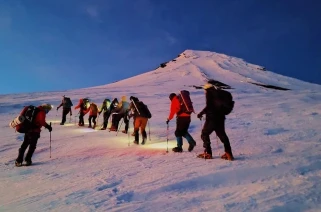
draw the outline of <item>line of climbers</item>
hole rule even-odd
[[[126,134],[128,133],[129,123],[130,118],[133,117],[134,123],[134,131],[132,135],[136,137],[134,143],[139,144],[139,130],[141,131],[142,137],[142,143],[140,144],[145,144],[147,138],[147,134],[145,129],[149,118],[151,118],[151,114],[147,106],[141,101],[137,97],[131,96],[130,99],[131,103],[127,102],[126,96],[122,96],[120,103],[116,97],[111,102],[110,99],[105,99],[99,109],[94,102],[87,98],[79,99],[78,105],[73,109],[79,109],[79,119],[78,126],[84,126],[84,117],[89,111],[89,119],[88,117],[89,124],[89,128],[95,129],[97,124],[96,120],[99,115],[103,112],[103,123],[100,130],[106,130],[108,123],[109,119],[111,119],[111,126],[108,131],[117,131],[119,127],[119,123],[122,118],[125,125],[125,129],[121,131]],[[69,97],[63,97],[61,104],[57,108],[57,112],[61,106],[63,107],[62,118],[60,125],[64,125],[66,121],[66,117],[69,112],[72,116],[71,106],[73,105]]]
[[[122,96],[119,103],[116,97],[111,103],[109,99],[104,99],[102,106],[98,109],[96,103],[90,102],[88,98],[80,99],[78,104],[74,109],[80,109],[79,114],[79,126],[84,126],[83,116],[89,112],[89,128],[90,127],[95,128],[97,115],[103,113],[104,121],[101,130],[106,130],[109,118],[111,117],[112,123],[109,131],[117,131],[119,123],[122,118],[126,128],[122,132],[127,134],[130,117],[134,117],[134,133],[132,134],[135,138],[134,143],[139,144],[139,129],[141,130],[142,138],[142,144],[145,144],[147,136],[145,129],[148,120],[151,116],[150,112],[145,104],[136,97],[131,96],[130,99],[131,103],[129,104],[126,100],[126,96]],[[205,113],[206,117],[206,120],[202,130],[201,137],[203,141],[204,152],[198,156],[209,159],[212,158],[212,152],[210,138],[210,134],[214,131],[224,145],[225,151],[221,159],[234,160],[228,136],[226,135],[225,128],[225,115],[230,113],[234,106],[234,102],[230,93],[219,88],[209,83],[208,83],[203,86],[206,98],[206,106],[197,116],[200,120]],[[192,151],[196,145],[195,141],[188,131],[191,121],[191,115],[194,111],[189,91],[183,90],[178,94],[172,93],[168,96],[171,102],[169,115],[167,119],[166,124],[176,115],[176,125],[175,134],[177,143],[177,147],[173,147],[172,151],[177,152],[183,152],[183,138],[185,138],[189,144],[188,151]],[[66,120],[64,111],[61,125]],[[66,109],[66,112],[71,111],[70,109]],[[57,109],[63,104],[64,99],[61,104]],[[93,127],[92,127],[91,120],[93,121]],[[222,105],[226,103],[228,105]]]
[[[130,103],[126,101],[126,96],[122,96],[120,103],[116,97],[111,102],[110,99],[105,99],[100,108],[93,102],[86,98],[80,99],[78,105],[73,109],[79,109],[79,119],[78,126],[84,126],[84,117],[89,111],[89,128],[96,128],[96,120],[97,116],[103,113],[103,123],[100,130],[106,130],[111,116],[111,124],[110,131],[117,131],[121,118],[125,124],[125,128],[122,132],[128,134],[129,122],[130,118],[133,117],[134,131],[133,136],[135,136],[134,144],[139,144],[139,130],[143,138],[141,144],[145,144],[147,139],[147,135],[145,130],[148,120],[152,115],[147,106],[135,96],[130,97]],[[227,160],[234,160],[228,136],[225,131],[225,117],[233,110],[234,102],[230,93],[215,86],[209,83],[202,86],[205,92],[206,102],[206,107],[196,116],[201,120],[203,115],[207,116],[201,134],[201,138],[203,141],[204,153],[198,155],[199,158],[212,159],[212,151],[210,139],[210,134],[214,131],[224,145],[225,154],[220,158]],[[52,109],[52,105],[48,104],[44,104],[37,107],[31,105],[24,108],[18,117],[8,124],[18,132],[25,134],[24,141],[21,146],[18,156],[15,162],[17,166],[21,166],[25,151],[29,145],[28,153],[25,158],[26,165],[32,165],[31,157],[36,148],[37,142],[40,136],[41,128],[43,126],[51,132],[52,127],[46,123],[45,116]],[[195,141],[188,131],[191,121],[191,113],[195,113],[189,91],[183,90],[178,94],[172,93],[168,96],[171,102],[170,107],[170,111],[166,122],[168,130],[169,121],[176,115],[176,125],[175,134],[177,143],[177,147],[172,148],[173,152],[183,152],[183,136],[189,143],[188,151],[192,151],[196,145]],[[73,115],[71,108],[73,105],[69,97],[63,96],[62,102],[56,109],[63,107],[61,125],[65,125],[67,114]]]

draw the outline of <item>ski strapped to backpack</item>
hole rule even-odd
[[[31,105],[29,106],[24,107],[22,114],[15,118],[10,124],[11,127],[16,129],[17,132],[21,133],[25,133],[29,130],[36,127],[34,123],[35,118],[39,111],[40,110],[36,107]]]
[[[141,116],[149,119],[153,116],[152,115],[150,111],[147,106],[147,104],[146,106],[143,102],[139,101],[136,101],[136,102],[132,100],[131,100],[136,110],[140,117]]]
[[[195,113],[193,106],[193,102],[191,100],[190,96],[190,92],[186,90],[181,90],[179,93],[178,98],[180,102],[180,111],[178,112],[179,114],[183,113],[192,114],[190,113]]]

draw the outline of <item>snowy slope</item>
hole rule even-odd
[[[0,180],[0,211],[321,211],[321,169],[321,134],[321,86],[279,75],[269,71],[263,71],[261,66],[248,63],[241,59],[212,52],[186,50],[173,61],[169,61],[164,67],[111,84],[62,92],[53,92],[31,93],[0,96]],[[51,111],[46,118],[53,123],[51,146],[52,157],[49,158],[50,133],[44,129],[33,157],[34,167],[13,167],[23,136],[7,126],[9,122],[18,114],[24,105],[47,103],[58,105],[63,94],[71,97],[75,106],[79,98],[88,97],[99,104],[106,98],[137,96],[148,105],[153,114],[147,133],[150,135],[147,145],[137,146],[132,143],[134,137],[119,133],[93,130],[75,125],[76,117],[72,116],[71,122],[64,126],[59,126],[61,112]],[[205,102],[204,91],[192,87],[202,85],[209,79],[220,81],[232,87],[231,91],[236,102],[235,109],[226,119],[226,128],[236,160],[231,162],[218,159],[223,152],[223,145],[217,142],[215,134],[211,135],[213,152],[216,159],[208,160],[197,159],[196,155],[203,151],[200,134],[203,123],[193,115],[190,132],[197,142],[197,146],[192,153],[187,151],[187,143],[184,139],[184,153],[166,153],[167,145],[167,131],[165,121],[168,115],[169,103],[168,95],[181,89],[189,90],[197,112],[203,108]],[[170,121],[168,149],[176,145],[174,133],[176,121]],[[250,83],[278,86],[291,90],[285,91],[265,88]],[[98,120],[102,124],[102,116]],[[73,110],[74,115],[78,112]]]

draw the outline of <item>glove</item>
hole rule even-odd
[[[102,112],[99,112],[99,116],[101,113]]]
[[[168,118],[166,121],[167,126],[168,125],[170,120]]]
[[[51,126],[47,124],[45,127],[46,128],[47,128],[50,133],[52,131],[52,127]]]
[[[57,107],[57,112],[59,108],[60,107]]]
[[[202,117],[202,114],[200,112],[197,116],[197,119],[198,117],[201,121]]]
[[[72,113],[70,113],[70,116],[72,116]]]

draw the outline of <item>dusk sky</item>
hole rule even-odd
[[[1,73],[0,94],[42,91],[52,91],[82,88],[107,84],[156,69],[159,64],[175,58],[179,54],[187,49],[212,51],[242,58],[248,62],[263,66],[274,72],[306,81],[321,84],[321,1],[316,0],[177,0],[41,0],[0,0],[0,69]]]

